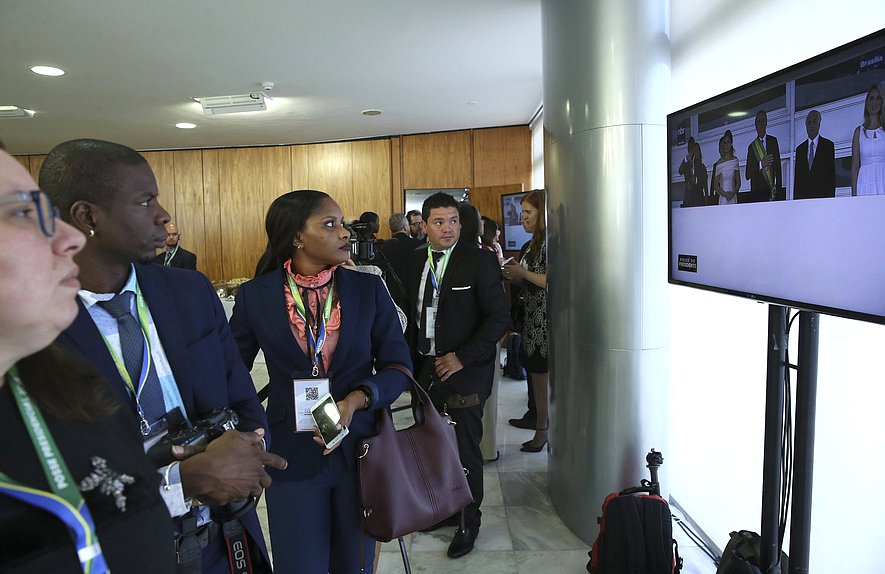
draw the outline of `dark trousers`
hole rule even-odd
[[[480,508],[483,497],[483,459],[480,445],[483,433],[482,418],[485,399],[477,405],[463,408],[446,407],[446,399],[456,393],[451,387],[434,376],[433,368],[434,364],[433,357],[418,357],[416,381],[427,391],[435,407],[441,412],[447,412],[455,424],[455,431],[461,464],[467,471],[467,481],[474,501],[465,508],[465,527],[472,530],[479,529],[482,515]]]

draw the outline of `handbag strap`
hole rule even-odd
[[[391,369],[396,370],[404,374],[409,380],[411,384],[411,407],[414,419],[416,424],[423,424],[425,419],[424,413],[424,409],[429,407],[434,408],[428,394],[417,382],[412,373],[408,368],[401,364],[386,365],[385,369]]]

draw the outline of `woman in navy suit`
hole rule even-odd
[[[272,471],[273,484],[267,491],[268,516],[275,571],[313,574],[371,572],[376,543],[360,532],[361,509],[357,473],[357,447],[361,439],[375,433],[375,410],[387,407],[410,385],[404,374],[387,366],[400,363],[411,370],[409,352],[394,305],[380,278],[341,267],[350,255],[349,232],[344,228],[341,208],[331,197],[320,191],[304,190],[283,194],[270,205],[265,224],[269,244],[256,269],[256,278],[239,288],[230,324],[244,361],[250,369],[260,348],[264,353],[269,374],[268,420],[273,437],[272,450],[291,461],[286,471]],[[296,431],[295,380],[328,378],[330,391],[350,432],[336,448],[325,450],[321,439],[302,424]]]

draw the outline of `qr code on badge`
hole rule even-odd
[[[306,400],[311,401],[315,401],[319,399],[319,387],[306,387],[305,394]]]

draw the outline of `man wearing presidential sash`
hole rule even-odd
[[[779,147],[777,139],[773,136],[766,135],[767,123],[767,113],[761,110],[756,113],[755,122],[757,136],[748,147],[745,177],[751,184],[750,194],[739,194],[739,200],[744,203],[770,201],[783,198],[780,192],[782,185],[782,178]]]

